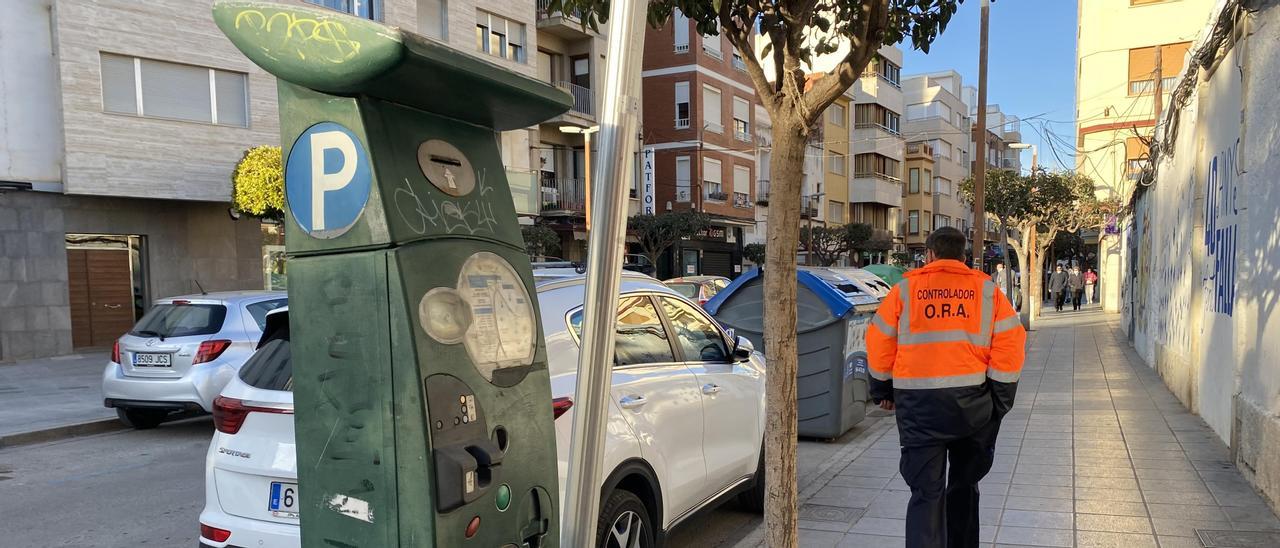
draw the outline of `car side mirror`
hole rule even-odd
[[[746,338],[738,335],[735,340],[735,346],[733,352],[735,360],[740,361],[744,361],[750,358],[755,349],[752,343]]]

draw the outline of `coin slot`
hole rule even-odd
[[[507,452],[509,439],[507,430],[501,426],[497,426],[494,431],[494,440],[501,452]]]
[[[433,155],[429,158],[432,162],[442,164],[458,167],[462,166],[462,162],[455,158]]]

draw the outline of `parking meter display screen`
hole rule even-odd
[[[465,347],[476,368],[489,382],[503,386],[511,386],[522,380],[534,356],[536,345],[536,322],[533,305],[521,278],[507,261],[494,253],[482,252],[473,255],[465,262],[460,273],[457,288],[470,308],[470,324],[464,337]]]

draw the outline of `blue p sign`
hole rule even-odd
[[[285,168],[285,190],[290,210],[299,226],[312,237],[324,239],[336,238],[349,230],[359,218],[365,207],[371,191],[371,170],[367,151],[354,133],[342,125],[332,122],[322,122],[308,128],[293,144]]]

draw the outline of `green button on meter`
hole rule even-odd
[[[509,486],[506,484],[502,484],[497,488],[496,499],[496,506],[499,511],[504,511],[508,509],[511,501],[511,492]]]

